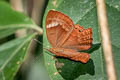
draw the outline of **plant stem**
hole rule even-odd
[[[114,64],[112,53],[112,49],[110,37],[109,31],[107,18],[106,14],[105,1],[103,0],[96,0],[97,8],[98,19],[100,27],[101,33],[102,43],[104,55],[106,64],[106,68],[108,77],[108,80],[117,80],[115,69]]]

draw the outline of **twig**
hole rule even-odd
[[[43,15],[45,3],[45,0],[33,0],[33,7],[32,11],[31,16],[35,23],[41,26],[42,19],[43,17],[42,18]]]
[[[22,0],[10,0],[11,5],[13,9],[19,11],[19,12],[23,12],[24,10],[23,9]],[[24,29],[20,30],[17,30],[16,33],[16,37],[23,37],[21,36],[26,35],[26,30]]]
[[[33,8],[31,14],[32,19],[33,19],[36,24],[42,26],[41,23],[42,25],[42,18],[44,10],[45,2],[47,1],[43,0],[33,0]],[[39,28],[39,32],[41,36],[43,34],[43,30],[40,26]],[[37,28],[36,29],[37,31]]]
[[[19,11],[19,12],[23,12],[22,0],[10,0],[11,5],[13,9]]]
[[[18,11],[21,12],[25,13],[24,9],[23,8],[23,1],[21,0],[10,0],[11,5],[13,9]],[[20,29],[22,30],[17,30],[16,33],[16,37],[22,37],[22,36],[27,34],[26,31],[26,29]],[[38,27],[34,27],[32,28],[39,32],[40,35],[44,34],[43,33],[43,29],[42,28],[37,26]],[[34,20],[34,17],[32,17],[35,23],[36,22],[37,23],[41,21],[38,20]],[[37,16],[37,19],[39,19],[39,16]],[[35,0],[36,1],[32,0],[37,3],[36,0]],[[39,14],[39,12],[36,13]],[[39,1],[38,4],[40,3]],[[39,9],[38,6],[37,8]],[[33,10],[32,12],[34,12]],[[40,0],[37,0],[38,1]],[[28,0],[28,2],[29,2],[29,1]],[[33,4],[33,3],[32,2],[32,4]],[[38,11],[38,10],[37,9],[37,11]],[[36,15],[35,14],[35,16],[36,16]]]
[[[102,43],[104,55],[106,64],[106,68],[108,77],[108,80],[117,80],[115,69],[114,64],[112,53],[112,49],[110,37],[109,31],[107,18],[106,13],[105,3],[104,0],[96,0],[97,8],[98,19],[100,27],[102,40]]]

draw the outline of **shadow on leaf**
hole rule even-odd
[[[90,54],[94,52],[92,51],[98,50],[100,48],[101,44],[102,43],[95,43],[97,44],[92,44],[92,46],[89,50],[83,51],[79,51],[82,52],[90,53]]]
[[[88,63],[84,64],[80,62],[77,62],[62,58],[58,58],[58,62],[60,63],[64,63],[64,66],[60,67],[62,68],[57,68],[59,73],[61,74],[61,77],[62,75],[65,80],[74,80],[75,79],[81,75],[89,74],[90,75],[94,75],[95,73],[94,67],[95,69],[95,67],[92,59],[89,60]]]

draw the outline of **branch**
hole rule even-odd
[[[112,53],[112,49],[110,37],[109,31],[107,18],[106,13],[105,3],[104,0],[96,0],[97,8],[98,19],[100,27],[101,33],[102,43],[104,55],[106,64],[107,74],[108,76],[108,80],[117,80],[116,75],[114,64]]]
[[[17,11],[21,12],[25,11],[23,9],[22,0],[10,0],[10,3],[13,9]],[[17,30],[16,33],[16,37],[23,37],[21,36],[26,35],[26,30],[24,29],[20,30]]]

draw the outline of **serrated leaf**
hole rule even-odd
[[[95,0],[59,0],[61,1],[55,0],[50,0],[44,17],[43,25],[44,27],[45,25],[45,20],[47,12],[51,9],[54,9],[63,13],[67,15],[72,19],[75,24],[79,24],[85,28],[87,28],[91,27],[93,31],[93,44],[92,49],[89,50],[88,52],[89,52],[91,57],[90,61],[86,64],[83,64],[79,62],[75,62],[67,59],[61,58],[57,58],[59,64],[65,64],[60,68],[56,68],[55,64],[56,60],[50,55],[45,51],[44,52],[45,61],[48,72],[51,79],[52,80],[100,80],[106,80],[107,78],[105,71],[105,66],[101,43],[100,39],[97,15],[96,5]],[[114,56],[116,68],[117,70],[117,75],[120,75],[120,73],[119,66],[120,68],[119,61],[119,57],[116,56],[120,56],[119,52],[120,44],[120,37],[119,33],[120,31],[119,27],[120,23],[119,10],[120,5],[119,0],[116,1],[114,0],[111,1],[107,0],[106,3],[107,10],[108,16],[109,25],[112,39],[113,49]],[[45,26],[44,29],[44,44],[50,46],[48,41],[46,37],[45,28]],[[116,7],[115,5],[117,5],[117,9]]]
[[[29,47],[30,42],[33,37],[35,37],[35,34],[31,34],[33,35],[28,35],[24,37],[13,40],[6,43],[2,45],[0,45],[0,80],[13,80],[15,75],[23,61],[24,61],[25,55],[27,55],[27,51]]]

